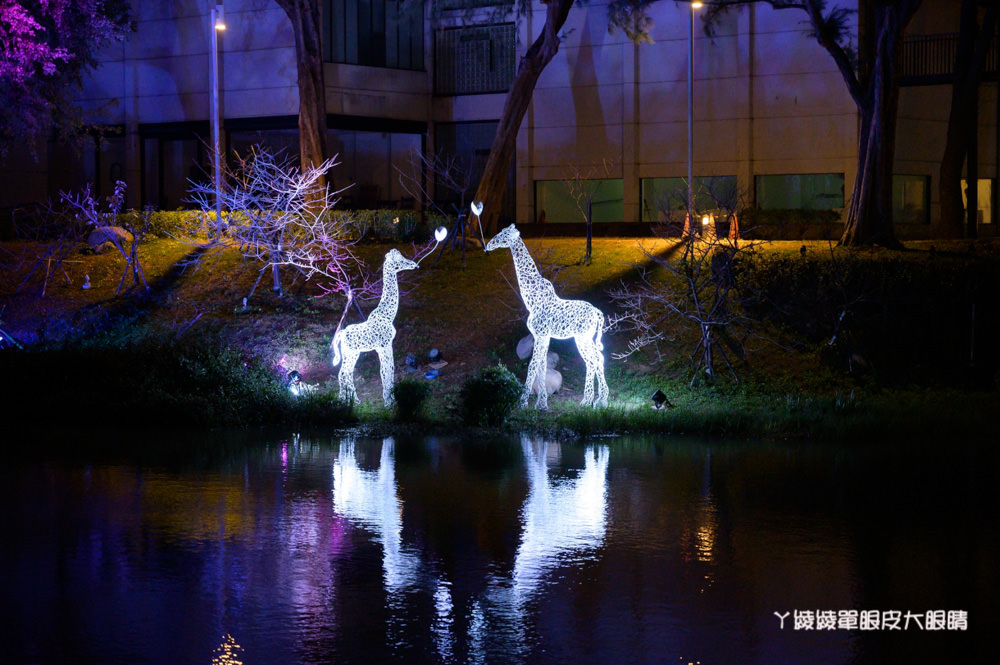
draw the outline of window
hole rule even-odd
[[[435,48],[435,93],[439,95],[458,95],[503,92],[509,88],[513,80],[515,65],[516,29],[513,23],[495,25],[467,27],[441,30],[436,33]]]
[[[513,4],[512,0],[437,0],[435,3],[435,8],[441,11],[452,10],[466,10],[474,8],[478,8],[500,6],[506,6],[510,9]]]
[[[324,59],[329,62],[411,70],[424,70],[424,64],[424,10],[422,2],[404,2],[400,0],[325,0],[323,6],[324,12],[323,27]]]
[[[929,177],[918,175],[893,175],[892,193],[893,221],[897,223],[929,223]]]
[[[622,178],[583,180],[578,197],[574,197],[572,190],[574,183],[567,181],[535,181],[535,220],[552,223],[575,223],[586,222],[586,219],[579,206],[587,207],[587,200],[580,200],[578,205],[578,198],[590,199],[593,222],[622,222],[624,215],[623,197],[624,183]]]
[[[820,174],[758,175],[755,179],[757,207],[762,210],[799,209],[816,210],[836,210],[844,207],[844,175],[836,173]]]
[[[992,224],[993,181],[990,179],[979,179],[977,190],[977,204],[978,209],[977,220],[979,224]],[[962,179],[961,184],[963,203],[963,208],[967,210],[968,205],[967,198],[967,183],[965,179]]]
[[[188,193],[191,186],[190,181],[211,181],[213,171],[206,125],[202,126],[197,123],[170,123],[165,125],[146,125],[139,128],[142,139],[142,187],[142,205],[152,205],[159,209],[170,210],[189,206]]]
[[[642,218],[645,222],[665,221],[669,218],[675,217],[676,212],[685,213],[687,209],[688,188],[686,178],[674,177],[672,178],[645,178],[641,180]],[[694,177],[694,211],[711,211],[716,210],[733,211],[738,208],[738,198],[737,181],[735,176]]]
[[[465,205],[470,202],[481,179],[497,129],[497,121],[485,122],[438,123],[435,128],[435,143],[438,155],[444,159],[455,158],[455,167],[459,174],[457,181],[465,181],[467,189],[464,193],[453,191],[440,181],[439,174],[428,174],[429,178],[435,178],[435,194],[436,200],[448,214],[461,203],[459,199],[464,195]],[[516,197],[515,170],[513,159],[508,174],[500,215],[502,224],[514,222]]]
[[[390,208],[412,208],[416,203],[416,196],[406,190],[400,182],[399,171],[410,172],[410,153],[421,151],[423,140],[422,134],[407,132],[388,132],[342,129],[331,129],[328,133],[328,154],[338,156],[339,164],[331,169],[328,179],[334,190],[348,188],[340,195],[343,207],[363,209]]]

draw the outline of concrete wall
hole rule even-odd
[[[593,1],[572,9],[559,53],[540,78],[518,142],[518,219],[533,218],[533,180],[568,178],[573,167],[593,167],[606,158],[616,165],[614,175],[625,179],[625,221],[639,221],[639,180],[645,177],[687,177],[687,96],[689,9],[684,3],[661,2],[652,6],[652,44],[635,45],[620,32],[608,33],[606,3]],[[743,198],[752,200],[754,174],[844,172],[848,190],[854,178],[857,132],[857,111],[830,56],[803,33],[798,10],[773,11],[768,7],[755,7],[726,16],[711,39],[704,34],[697,11],[694,28],[693,165],[694,176],[736,175]],[[528,44],[540,28],[540,18],[530,17],[521,25],[521,44]]]
[[[517,220],[534,220],[534,181],[559,180],[610,162],[608,177],[624,180],[624,222],[639,222],[641,178],[687,176],[687,64],[690,9],[686,3],[664,0],[651,6],[653,44],[634,45],[620,32],[607,31],[607,1],[594,0],[571,8],[559,53],[542,74],[518,136],[516,182]],[[694,176],[736,175],[742,199],[752,201],[756,174],[844,173],[846,202],[850,197],[856,170],[857,110],[831,57],[803,32],[803,12],[758,5],[725,16],[712,38],[705,35],[698,17],[694,29]],[[140,177],[139,125],[209,121],[210,12],[215,0],[135,3],[137,30],[126,43],[107,49],[95,74],[86,81],[80,100],[103,122],[125,128],[125,136],[114,149],[123,155],[131,205],[137,205]],[[293,39],[290,22],[273,0],[226,0],[226,31],[220,36],[222,107],[226,120],[296,116],[298,104]],[[335,115],[427,123],[427,148],[433,150],[434,123],[498,120],[505,94],[433,97],[433,28],[462,24],[466,15],[436,16],[427,9],[425,38],[425,72],[326,64],[328,113]],[[950,93],[949,86],[908,87],[901,90],[896,172],[931,177],[931,219],[937,219],[937,168],[943,148]],[[49,154],[43,145],[37,162],[17,153],[6,161],[0,206],[48,197],[56,179],[49,172]],[[996,178],[998,174],[997,84],[983,84],[980,95],[980,176]],[[909,29],[910,34],[956,31],[958,1],[924,3]],[[518,58],[541,30],[545,6],[535,0],[532,13],[519,19]]]

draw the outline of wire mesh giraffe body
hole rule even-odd
[[[417,263],[405,258],[397,249],[392,249],[386,255],[383,267],[382,296],[379,303],[364,322],[348,325],[335,334],[331,344],[333,355],[332,364],[335,368],[340,363],[338,378],[340,400],[353,401],[357,398],[354,382],[354,369],[361,353],[375,350],[379,357],[384,404],[388,407],[393,405],[394,361],[392,344],[396,334],[394,320],[398,310],[399,294],[397,275],[399,271],[417,269]]]
[[[531,390],[540,377],[545,377],[547,370],[547,353],[551,338],[564,339],[573,338],[586,366],[586,374],[582,405],[606,406],[609,392],[605,377],[602,339],[604,314],[591,304],[580,300],[566,300],[558,297],[551,282],[542,276],[516,228],[513,224],[500,231],[486,246],[486,252],[505,247],[511,250],[522,300],[529,311],[527,326],[535,341],[521,400],[522,407],[527,405]],[[538,392],[536,408],[547,409],[547,391],[541,388]]]

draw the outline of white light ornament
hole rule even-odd
[[[605,379],[602,338],[604,322],[604,314],[591,304],[580,300],[565,300],[558,297],[551,282],[541,276],[516,227],[512,224],[498,233],[484,248],[489,251],[504,247],[511,249],[522,300],[529,311],[527,326],[535,339],[525,384],[521,397],[521,407],[526,406],[531,390],[538,378],[546,376],[547,354],[551,338],[564,339],[573,338],[587,368],[582,405],[607,406],[609,390]],[[540,389],[535,408],[547,409],[547,391]]]
[[[357,398],[353,377],[355,365],[361,353],[375,350],[379,357],[384,404],[389,408],[393,403],[392,391],[394,379],[394,365],[392,343],[396,334],[394,320],[398,310],[399,295],[397,273],[404,270],[417,269],[417,263],[404,257],[398,250],[392,249],[386,255],[383,266],[382,297],[375,309],[371,311],[366,321],[344,327],[335,334],[331,344],[333,352],[332,366],[340,365],[338,377],[340,399],[353,401]]]
[[[417,259],[416,263],[418,264],[427,256],[433,253],[441,242],[446,239],[448,232],[447,228],[443,226],[439,226],[434,232],[435,242],[434,246]]]

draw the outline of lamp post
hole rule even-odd
[[[693,174],[693,72],[694,52],[693,48],[694,20],[694,12],[702,7],[703,3],[698,0],[691,0],[690,5],[688,42],[688,70],[687,93],[688,104],[687,109],[688,152],[687,157],[687,182],[688,186],[687,207],[687,226],[692,234],[694,233],[694,197]]]
[[[221,159],[220,126],[221,122],[219,100],[218,34],[226,29],[223,4],[219,3],[210,11],[211,35],[211,119],[210,117],[213,149],[215,198],[217,230],[217,238],[221,240],[222,230],[221,207]]]

